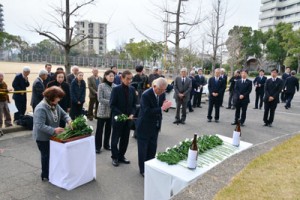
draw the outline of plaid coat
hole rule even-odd
[[[106,83],[100,83],[98,87],[98,94],[97,96],[99,103],[97,114],[97,117],[100,118],[110,118],[111,116],[111,109],[109,104],[110,100],[110,96],[111,96],[112,89],[115,85],[116,84],[112,84],[112,86],[110,86]]]

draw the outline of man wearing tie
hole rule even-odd
[[[201,103],[202,94],[203,90],[203,86],[206,84],[206,80],[204,74],[203,76],[203,71],[201,67],[198,71],[198,75],[195,76],[196,83],[197,85],[197,89],[194,94],[193,105],[194,109],[197,105],[197,107],[202,108]]]
[[[220,78],[220,69],[219,68],[215,69],[215,76],[210,78],[208,82],[209,98],[208,116],[207,114],[208,123],[212,121],[212,112],[214,106],[215,108],[215,122],[218,123],[219,121],[219,112],[222,100],[222,94],[224,90],[225,84],[225,83],[224,79]]]
[[[190,97],[190,93],[192,88],[192,83],[191,79],[187,77],[187,70],[186,68],[182,68],[180,72],[181,76],[176,77],[175,81],[174,82],[174,89],[175,93],[174,94],[174,98],[176,102],[176,114],[175,121],[172,123],[176,124],[180,124],[178,123],[185,124],[186,116],[187,103],[188,103]],[[180,117],[180,109],[182,105],[182,111],[181,120]]]
[[[157,146],[157,141],[159,132],[161,128],[162,116],[162,111],[166,110],[171,106],[171,102],[165,99],[165,91],[168,84],[165,78],[161,77],[156,79],[152,83],[152,87],[148,89],[142,94],[140,104],[140,110],[138,118],[136,125],[137,132],[138,154],[139,167],[141,176],[144,176],[144,162],[151,159],[155,157]]]
[[[283,81],[279,78],[277,77],[278,73],[278,71],[277,69],[273,69],[271,72],[271,78],[266,81],[265,85],[264,94],[265,92],[264,99],[265,107],[263,120],[264,122],[264,126],[267,126],[272,127],[272,124],[274,120],[275,111],[279,102],[279,95],[283,87]]]
[[[259,109],[257,108],[261,109],[263,104],[264,89],[265,83],[267,79],[266,75],[265,77],[264,75],[264,71],[262,68],[259,72],[259,76],[257,76],[253,82],[253,84],[255,87],[256,96],[255,101],[255,107],[252,109]],[[258,106],[259,103],[259,108]]]
[[[235,90],[234,88],[237,97],[235,115],[235,119],[232,125],[236,125],[239,119],[240,119],[241,126],[244,126],[248,104],[250,103],[250,99],[249,96],[252,90],[252,80],[251,82],[248,78],[247,80],[248,72],[245,70],[244,69],[241,73],[241,79],[238,80],[235,85]],[[242,108],[242,112],[240,116],[240,111]]]

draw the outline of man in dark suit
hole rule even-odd
[[[168,84],[165,78],[159,77],[161,78],[155,79],[152,83],[152,88],[147,89],[142,95],[140,103],[140,110],[137,122],[136,124],[137,128],[138,157],[139,163],[140,174],[144,177],[144,162],[151,159],[155,157],[157,146],[157,140],[159,132],[161,127],[162,115],[162,111],[166,110],[171,106],[171,102],[165,99],[165,92]]]
[[[222,100],[222,94],[224,90],[225,85],[225,81],[220,76],[220,70],[219,68],[215,69],[215,73],[214,77],[211,77],[208,82],[209,98],[208,116],[207,114],[208,123],[212,121],[212,112],[214,106],[215,108],[215,122],[218,123],[219,121],[219,112]]]
[[[132,80],[132,74],[129,70],[125,70],[121,76],[122,84],[119,85],[113,88],[112,91],[110,101],[110,105],[113,119],[112,124],[113,129],[111,139],[112,164],[115,166],[119,166],[119,162],[127,164],[130,164],[130,161],[125,158],[125,154],[128,146],[129,136],[130,132],[131,122],[136,111],[136,97],[135,90],[130,84]],[[119,121],[115,120],[115,117],[120,115],[125,113],[129,120],[123,121]],[[117,147],[119,143],[119,148]]]
[[[262,68],[259,72],[259,76],[258,76],[254,79],[253,84],[255,87],[256,96],[255,101],[255,107],[252,109],[261,109],[263,104],[264,89],[265,83],[268,77],[264,76],[264,71]],[[258,105],[259,103],[259,107]]]
[[[220,76],[224,81],[225,84],[221,95],[222,95],[221,101],[220,105],[221,103],[220,107],[223,107],[223,103],[224,95],[226,90],[228,77],[227,76],[225,73],[226,72],[224,68],[221,68],[220,71]]]
[[[44,97],[43,95],[44,89],[45,91],[44,81],[47,80],[48,74],[49,73],[45,70],[41,70],[39,73],[39,77],[35,80],[32,86],[32,92],[31,105],[34,111],[36,106],[42,101]]]
[[[235,87],[236,82],[241,78],[240,76],[240,72],[241,71],[237,70],[234,72],[234,76],[230,78],[229,83],[230,81],[229,92],[228,107],[225,108],[228,109],[234,109],[236,108],[236,104],[237,96],[234,89]]]
[[[176,113],[175,120],[173,123],[178,125],[179,123],[184,124],[185,124],[186,116],[187,103],[188,103],[190,97],[190,93],[192,88],[192,83],[191,79],[187,77],[187,70],[186,68],[182,68],[180,72],[181,75],[177,77],[176,78],[174,81],[174,98],[176,102]],[[182,107],[181,116],[181,120],[180,117],[180,108]]]
[[[26,88],[29,87],[30,84],[28,80],[28,76],[30,73],[30,68],[26,66],[23,68],[23,72],[16,75],[15,79],[13,80],[12,85],[14,89],[15,92],[20,91],[26,91]],[[15,99],[15,104],[18,110],[18,112],[14,113],[14,121],[18,120],[24,115],[26,111],[27,99],[27,94],[26,92],[23,92],[19,93],[14,93],[13,96],[14,101]]]
[[[79,67],[77,66],[72,66],[72,70],[71,68],[72,73],[68,75],[67,76],[67,82],[70,86],[71,88],[71,85],[72,81],[76,78],[79,71]]]
[[[99,103],[97,99],[97,93],[99,84],[102,83],[102,77],[98,76],[98,74],[99,72],[97,68],[93,68],[92,73],[93,74],[89,77],[88,78],[89,98],[90,98],[88,109],[88,119],[92,121],[93,119],[93,118],[97,116],[98,105]],[[95,107],[95,111],[94,111],[94,107]],[[93,110],[94,112],[93,114]]]
[[[149,87],[151,87],[152,83],[155,79],[159,78],[160,76],[158,72],[158,67],[153,67],[153,71],[152,74],[149,75],[148,80]]]
[[[277,69],[273,69],[271,72],[271,78],[267,80],[265,84],[264,95],[264,99],[265,107],[263,120],[265,124],[263,125],[266,126],[272,127],[272,124],[274,120],[275,111],[279,102],[279,95],[283,87],[283,82],[280,78],[276,77],[278,76],[278,71]]]
[[[202,108],[201,103],[202,94],[203,90],[203,86],[206,85],[206,80],[204,74],[203,76],[203,71],[201,67],[199,70],[198,68],[198,75],[195,76],[196,83],[197,85],[197,89],[194,94],[193,105],[194,109],[196,107]]]
[[[188,106],[189,112],[193,112],[194,111],[192,107],[192,101],[193,97],[195,98],[194,96],[196,90],[197,92],[197,87],[198,89],[197,84],[195,78],[195,72],[193,69],[190,73],[189,79],[190,78],[192,82],[192,88],[190,92],[190,97],[188,102]]]
[[[291,76],[290,71],[290,67],[286,67],[285,69],[285,73],[283,73],[282,78],[283,84],[285,84],[285,83],[287,79],[287,78]],[[286,92],[283,87],[283,90],[281,92],[281,102],[284,103],[286,102]]]
[[[293,70],[291,73],[291,76],[287,78],[285,83],[284,86],[286,94],[286,103],[285,108],[287,109],[291,108],[291,102],[293,98],[296,91],[296,90],[299,91],[299,80],[295,77],[296,73],[297,72]]]
[[[235,119],[232,125],[236,125],[238,121],[239,119],[242,127],[244,124],[246,119],[246,115],[248,104],[250,103],[250,99],[249,96],[252,90],[252,81],[247,78],[248,74],[248,72],[247,70],[243,70],[241,73],[241,79],[238,80],[235,84],[235,90],[234,88],[237,97],[235,115]],[[240,111],[242,108],[242,113],[240,116]]]
[[[44,84],[45,88],[46,88],[49,82],[53,80],[55,79],[53,79],[55,74],[51,72],[52,66],[52,65],[48,63],[46,64],[45,65],[45,70],[47,71],[48,75],[46,80],[44,80]]]

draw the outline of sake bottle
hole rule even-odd
[[[240,121],[238,119],[235,130],[233,132],[233,143],[232,143],[233,145],[238,147],[240,145],[241,129],[240,125]]]
[[[194,136],[194,138],[188,152],[187,165],[188,168],[191,169],[196,169],[197,165],[198,152],[197,139],[197,133],[195,133]]]

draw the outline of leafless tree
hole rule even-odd
[[[169,30],[169,34],[173,34],[175,36],[175,40],[168,39],[167,41],[175,45],[175,55],[174,53],[175,61],[175,67],[178,69],[180,66],[180,58],[181,60],[180,51],[180,41],[184,39],[186,39],[187,35],[198,25],[206,19],[201,19],[200,16],[201,12],[200,7],[198,10],[192,22],[187,22],[182,20],[187,14],[187,13],[184,8],[185,7],[184,2],[188,2],[188,0],[178,0],[177,5],[177,9],[176,11],[172,11],[165,7],[163,11],[168,15],[171,16],[166,19],[167,20],[162,20],[166,23],[175,25],[175,29],[171,30]]]
[[[212,72],[215,69],[217,61],[217,55],[218,49],[225,44],[221,42],[222,30],[225,24],[225,20],[227,11],[227,4],[226,0],[213,0],[212,3],[212,12],[208,22],[209,22],[209,32],[208,36],[210,37],[210,43],[212,46]]]
[[[234,70],[234,66],[239,64],[239,63],[243,61],[243,57],[241,52],[242,50],[242,42],[240,41],[240,37],[237,32],[233,32],[229,37],[226,42],[226,47],[229,53],[230,58],[228,61],[229,66],[230,64],[231,75],[233,75]]]
[[[41,26],[40,26],[33,28],[33,31],[37,32],[38,34],[46,37],[63,47],[65,54],[65,60],[64,60],[66,72],[68,75],[70,72],[70,63],[69,58],[70,50],[75,46],[79,44],[83,41],[88,38],[93,38],[93,36],[88,34],[80,34],[77,40],[74,39],[74,32],[75,26],[71,26],[70,22],[71,18],[72,17],[76,17],[78,14],[78,10],[85,6],[90,5],[94,5],[94,4],[96,0],[84,0],[80,3],[76,3],[74,7],[72,9],[70,6],[70,0],[65,0],[65,8],[63,8],[62,4],[60,7],[56,6],[51,6],[54,12],[49,15],[53,18],[50,22],[58,26],[58,28],[63,29],[65,32],[65,40],[61,39],[61,37],[53,32],[46,30]]]

